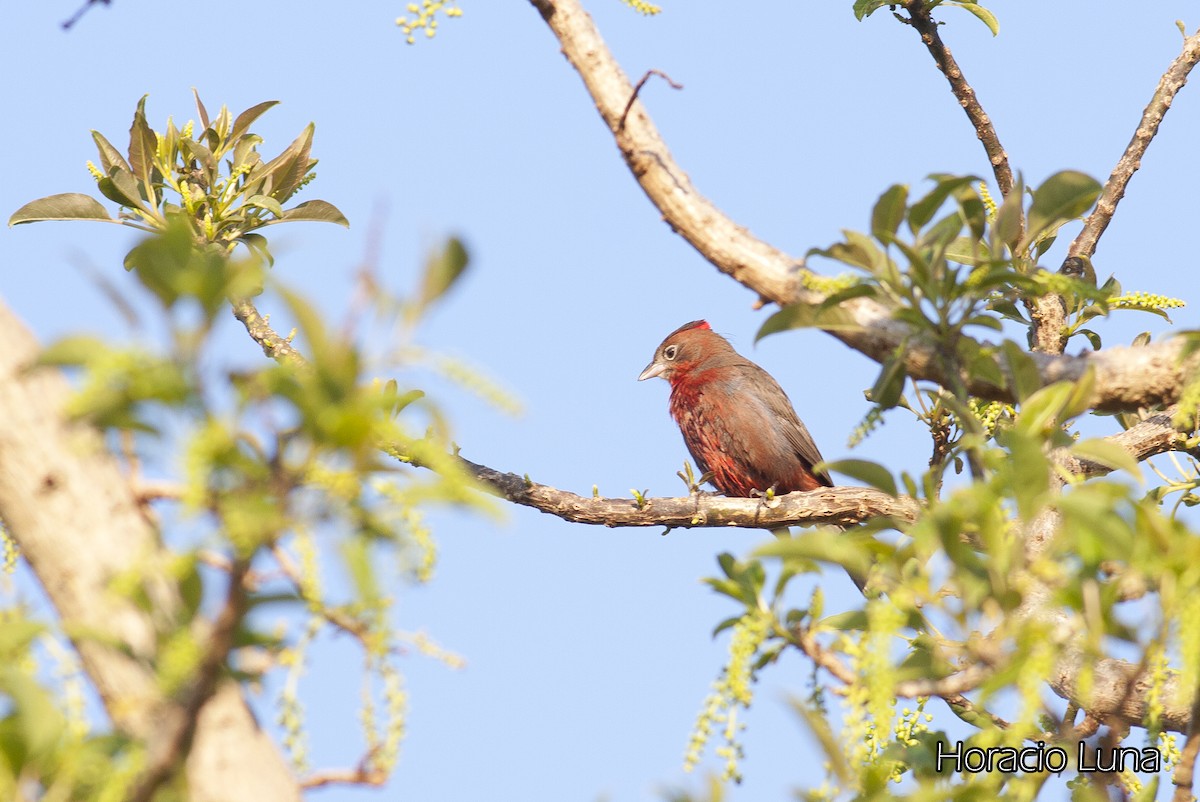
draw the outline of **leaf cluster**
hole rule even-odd
[[[115,218],[93,197],[77,193],[51,195],[25,204],[10,217],[9,225],[50,220],[90,220],[119,223],[150,232],[167,232],[174,219],[186,220],[194,242],[229,251],[240,242],[270,262],[265,239],[256,231],[282,222],[315,221],[349,225],[336,206],[319,199],[284,207],[315,175],[317,160],[310,155],[315,127],[310,123],[285,150],[267,161],[257,151],[263,139],[250,130],[256,121],[279,101],[262,102],[234,116],[224,105],[212,119],[197,94],[195,98],[199,124],[189,122],[180,130],[170,118],[163,132],[152,130],[145,115],[145,96],[138,103],[130,129],[128,150],[123,154],[100,131],[91,132],[98,151],[98,165],[88,162],[100,194],[120,207]],[[140,259],[135,248],[126,259],[127,268],[135,267]]]

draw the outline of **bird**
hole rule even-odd
[[[764,369],[737,353],[726,339],[713,331],[707,320],[693,320],[666,336],[637,380],[661,377],[671,384],[669,412],[679,427],[689,452],[708,481],[727,497],[751,497],[771,492],[777,495],[834,486],[827,473],[813,469],[823,459],[814,441],[780,384]]]

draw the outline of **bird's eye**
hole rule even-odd
[[[678,351],[678,346],[673,344],[664,348],[663,355],[666,360],[671,361],[676,359]]]

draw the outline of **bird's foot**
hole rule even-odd
[[[779,504],[778,497],[776,494],[774,485],[773,485],[765,491],[760,491],[756,489],[751,489],[751,497],[760,498],[762,505],[768,508],[773,508]]]

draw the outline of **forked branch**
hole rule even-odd
[[[794,303],[820,304],[826,296],[805,287],[799,278],[804,262],[753,236],[697,191],[684,171],[676,162],[639,98],[625,111],[635,90],[578,0],[531,0],[561,45],[562,52],[580,76],[633,176],[670,226],[696,248],[707,261],[766,300],[783,305]],[[1061,380],[1077,381],[1090,366],[1097,370],[1091,405],[1102,411],[1127,411],[1174,403],[1196,363],[1180,364],[1180,344],[1168,340],[1141,349],[1115,348],[1087,356],[1075,357],[1049,352],[1032,354],[1043,384]],[[843,342],[880,363],[887,359],[905,342],[905,369],[910,376],[950,385],[935,349],[913,341],[911,327],[893,319],[889,309],[873,299],[855,298],[840,305],[848,326],[828,332]],[[966,374],[958,379],[974,397],[1013,402],[1011,390]]]

